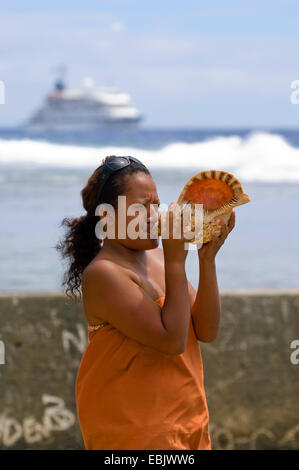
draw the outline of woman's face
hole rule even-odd
[[[126,183],[127,191],[124,195],[125,197],[115,212],[115,216],[116,238],[119,233],[119,223],[121,220],[122,229],[126,228],[125,238],[121,239],[119,235],[118,236],[120,242],[128,248],[139,250],[147,250],[155,248],[159,245],[159,239],[157,235],[155,239],[150,233],[150,222],[155,223],[159,217],[158,206],[160,203],[155,183],[150,175],[140,172],[128,176]],[[138,232],[137,239],[131,239],[130,234]],[[133,205],[131,214],[128,216],[128,209]],[[147,238],[141,238],[141,233]]]

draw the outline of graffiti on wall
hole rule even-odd
[[[1,339],[0,341],[0,365],[3,364],[1,365],[5,364],[5,346],[3,341]]]
[[[21,421],[9,415],[7,410],[0,415],[0,442],[6,447],[14,446],[19,440],[23,439],[26,444],[33,444],[39,442],[44,439],[49,437],[55,431],[64,431],[73,426],[76,420],[75,414],[70,410],[65,407],[65,403],[63,399],[54,395],[43,394],[41,400],[44,406],[45,406],[43,415],[40,421],[31,415],[26,417]]]
[[[83,354],[86,348],[88,343],[88,339],[87,335],[86,328],[82,323],[77,323],[76,326],[77,331],[77,335],[71,331],[64,329],[62,332],[62,343],[65,353],[69,353],[73,347],[78,353]]]
[[[254,431],[248,436],[235,436],[232,430],[215,425],[210,425],[209,428],[212,440],[212,448],[219,450],[232,450],[240,448],[247,448],[251,450],[256,450],[267,447],[273,449],[278,448],[289,448],[298,449],[299,445],[299,423],[292,427],[279,438],[270,430],[266,428],[259,428]]]

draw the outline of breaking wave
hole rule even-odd
[[[257,132],[245,138],[239,136],[217,137],[195,143],[175,142],[166,145],[158,150],[152,150],[129,147],[117,147],[110,146],[88,147],[50,143],[46,141],[0,139],[0,164],[11,165],[41,165],[76,168],[81,167],[90,167],[95,168],[101,164],[103,158],[107,155],[133,155],[140,159],[150,169],[191,169],[197,171],[212,169],[229,171],[242,180],[253,181],[299,181],[299,148],[292,147],[281,135]]]

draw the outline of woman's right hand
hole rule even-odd
[[[184,262],[188,253],[188,249],[185,248],[185,243],[190,241],[184,236],[183,225],[183,214],[189,209],[185,208],[183,211],[180,205],[175,202],[172,202],[167,209],[162,212],[159,218],[160,222],[162,242],[164,253],[165,259],[170,260],[168,261]],[[174,218],[176,218],[176,223],[174,226]],[[181,238],[174,238],[175,236]],[[167,231],[167,226],[169,231]]]

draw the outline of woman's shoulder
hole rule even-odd
[[[112,275],[110,276],[117,275],[120,273],[125,274],[130,277],[134,274],[127,267],[122,265],[118,263],[112,259],[106,258],[99,258],[99,259],[92,261],[84,270],[82,274],[82,289],[88,285],[92,284],[93,282],[97,283],[103,276]]]
[[[126,279],[132,278],[132,274],[123,267],[112,260],[102,258],[90,263],[83,271],[81,282],[85,315],[87,320],[90,325],[96,325],[106,320],[101,309],[101,299],[103,295],[103,285],[106,286],[108,278],[111,286],[114,282],[114,279],[119,278],[123,279],[123,282],[126,282]]]
[[[115,273],[120,272],[125,273],[132,279],[137,280],[138,276],[130,266],[119,262],[119,260],[115,260],[112,258],[105,256],[95,258],[87,265],[82,274],[82,285],[92,279],[99,277],[108,273]],[[163,249],[159,248],[154,249],[149,251],[149,256],[155,261],[162,263],[164,263],[164,258]]]

